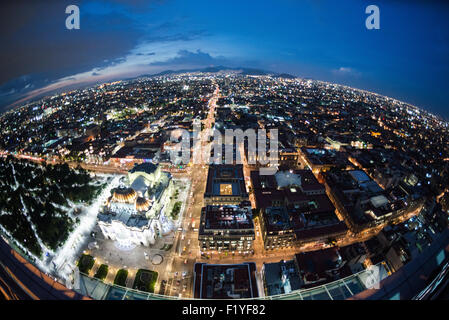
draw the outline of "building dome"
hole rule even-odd
[[[136,191],[131,188],[119,187],[120,188],[116,188],[113,190],[112,201],[113,201],[121,203],[133,203],[137,197],[137,195]]]
[[[136,210],[141,212],[148,211],[151,205],[151,201],[149,199],[142,197],[137,197],[135,205],[136,209]]]

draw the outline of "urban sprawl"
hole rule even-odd
[[[7,112],[0,119],[0,230],[3,238],[46,274],[59,280],[69,288],[80,290],[80,282],[93,278],[111,287],[102,298],[113,298],[114,290],[129,290],[181,298],[231,299],[276,296],[333,283],[374,267],[386,278],[413,261],[444,233],[449,223],[449,125],[440,118],[414,106],[373,93],[339,85],[287,76],[251,75],[234,72],[192,72],[139,78],[103,84],[47,97]],[[269,139],[257,141],[255,148],[250,148],[247,138],[215,147],[213,137],[231,130],[277,130],[277,152],[263,155],[257,149],[269,150]],[[191,155],[198,149],[215,161],[175,162],[171,156],[179,144],[173,138],[180,129],[189,132]],[[348,283],[329,295],[347,299],[358,291]],[[276,166],[272,174],[260,174],[268,166]],[[232,151],[233,159],[225,159],[225,148]],[[199,135],[194,130],[195,125],[200,127]]]

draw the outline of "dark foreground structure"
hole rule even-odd
[[[364,274],[356,275],[324,285],[304,290],[296,290],[286,294],[282,294],[269,297],[259,297],[255,275],[255,263],[246,263],[238,265],[223,265],[195,264],[194,298],[230,299],[228,292],[238,298],[237,293],[241,298],[248,299],[275,300],[279,299],[288,300],[328,299],[339,300],[343,299],[360,300],[425,300],[448,299],[449,277],[449,227],[420,255],[390,276],[384,277],[377,288],[369,289],[362,285],[361,278]],[[40,271],[13,249],[0,236],[0,299],[33,300],[66,300],[103,299],[107,300],[140,299],[146,300],[175,299],[179,298],[140,292],[127,288],[106,284],[99,280],[80,274],[81,287],[79,293],[69,289],[44,273]],[[219,277],[226,274],[226,269],[235,269],[227,276]],[[221,281],[222,285],[213,286]],[[212,276],[209,282],[208,273]],[[211,285],[211,289],[206,288]],[[228,288],[233,290],[223,290]]]
[[[3,298],[10,300],[78,300],[91,299],[67,288],[44,273],[39,270],[10,247],[1,236],[0,238],[0,292]]]
[[[199,263],[195,264],[194,271],[194,297],[198,299],[250,299],[258,297],[258,292],[255,274],[256,270],[256,264],[251,262],[240,264],[223,264],[223,265]]]

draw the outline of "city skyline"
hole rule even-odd
[[[173,70],[203,68],[212,66],[241,67],[253,68],[341,84],[378,93],[407,102],[448,119],[446,103],[449,93],[446,77],[449,73],[449,31],[445,17],[449,8],[445,2],[435,2],[431,5],[423,1],[401,2],[378,1],[376,5],[380,8],[380,30],[367,30],[365,26],[365,8],[372,3],[353,1],[336,4],[329,1],[296,3],[287,1],[279,5],[265,1],[256,5],[231,2],[226,4],[199,2],[186,4],[178,1],[149,2],[141,1],[114,1],[48,1],[35,7],[26,1],[3,5],[2,16],[3,30],[9,31],[1,37],[6,46],[2,53],[3,61],[7,61],[0,79],[0,107],[2,112],[18,100],[22,102],[51,93],[108,81]],[[71,3],[80,7],[80,30],[67,30],[64,25],[67,15],[64,10]],[[21,12],[18,19],[13,13]]]
[[[434,289],[419,283],[420,292],[406,288],[384,292],[385,284],[401,277],[401,268],[417,268],[421,275],[408,278],[416,283],[431,269],[444,264],[449,238],[449,162],[448,123],[405,103],[368,92],[317,81],[269,75],[251,75],[229,72],[188,72],[107,83],[56,95],[4,114],[0,119],[0,206],[0,233],[14,249],[43,273],[85,297],[104,299],[128,298],[130,292],[143,299],[161,298],[264,299],[304,299],[307,291],[316,299],[414,299],[416,294],[425,297],[433,295]],[[269,128],[270,139],[244,139],[239,132],[252,133]],[[96,281],[105,285],[100,292],[90,290],[80,283]],[[62,292],[48,293],[36,290],[37,297],[53,299]],[[11,290],[16,284],[9,275],[3,275],[8,283],[3,289]],[[190,150],[184,162],[172,154]],[[274,140],[278,148],[266,152],[265,146]],[[236,139],[226,139],[226,131],[231,130]],[[421,261],[431,261],[432,268],[424,268]],[[224,134],[225,145],[216,138]],[[31,296],[18,289],[18,295]],[[179,131],[185,141],[178,142]]]
[[[178,0],[52,0],[42,1],[20,0],[0,5],[0,20],[3,62],[0,83],[0,300],[176,300],[184,307],[168,311],[184,315],[264,315],[265,303],[274,300],[424,300],[449,299],[449,123],[448,97],[449,53],[448,2],[439,1],[363,1],[349,0],[342,4],[325,0],[241,2],[185,2]],[[236,301],[222,309],[209,299]],[[189,300],[198,300],[209,307],[194,307]]]

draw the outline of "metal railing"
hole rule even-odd
[[[389,284],[384,286],[382,282],[388,275],[386,270],[382,263],[376,265],[377,274],[374,285],[378,283],[380,287],[375,290],[369,290],[374,283],[368,279],[373,275],[372,270],[368,269],[356,273],[345,278],[311,288],[297,290],[287,293],[269,296],[254,298],[254,300],[343,300],[358,295],[357,299],[419,299],[420,295],[416,296],[416,292],[426,292],[426,286],[432,287],[432,284],[424,283],[427,277],[440,266],[444,267],[449,258],[449,229],[446,229],[428,248],[413,260],[390,276]],[[96,278],[92,278],[85,274],[80,274],[79,283],[73,290],[85,296],[100,300],[190,300],[194,298],[177,297],[145,292],[113,284],[108,284]],[[32,257],[24,255],[20,247],[13,241],[8,241],[10,247],[31,263]]]
[[[289,293],[255,298],[253,300],[344,300],[367,289],[367,278],[372,276],[370,269],[359,272],[347,277],[332,282],[307,289],[301,289],[293,291]],[[80,287],[76,291],[91,298],[101,300],[193,300],[193,298],[188,298],[149,293],[113,284],[108,284],[96,278],[89,277],[88,275],[80,273]],[[379,282],[388,276],[387,272],[382,264],[378,264],[378,280]]]
[[[443,267],[449,258],[449,229],[446,229],[434,240],[432,244],[417,257],[390,276],[382,263],[376,264],[377,273],[374,284],[369,278],[373,276],[372,269],[367,269],[338,280],[311,288],[297,290],[287,293],[255,298],[253,300],[343,300],[358,295],[357,299],[413,299],[417,292],[424,289],[428,284],[425,279],[439,266]],[[175,300],[184,299],[189,300],[193,298],[176,297],[144,292],[111,284],[107,284],[95,278],[90,278],[82,273],[80,280],[81,288],[78,292],[96,299],[115,299],[122,300],[131,299],[154,300],[166,299]],[[382,283],[386,277],[390,277],[386,284]],[[376,290],[367,290],[372,288]],[[363,292],[362,296],[358,294]]]

